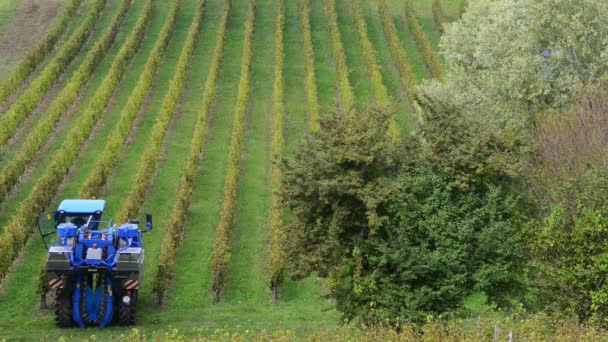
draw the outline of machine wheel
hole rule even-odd
[[[129,304],[125,304],[122,299],[125,294],[117,298],[118,302],[117,310],[118,316],[118,324],[123,325],[135,325],[136,315],[137,291],[133,291],[131,295],[131,299]]]
[[[57,295],[55,302],[55,323],[57,327],[64,328],[69,328],[74,326],[74,322],[72,318],[72,305],[70,296],[61,295]]]

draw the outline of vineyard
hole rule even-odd
[[[54,209],[63,198],[102,198],[108,201],[105,217],[121,222],[152,212],[156,228],[146,235],[145,279],[139,294],[138,327],[147,332],[173,327],[185,331],[222,328],[261,330],[292,329],[299,333],[335,328],[340,315],[327,297],[323,280],[315,277],[293,282],[284,271],[285,256],[283,227],[292,220],[279,199],[282,177],[279,160],[293,156],[295,147],[306,133],[318,129],[319,118],[338,109],[348,114],[351,109],[371,104],[394,109],[388,133],[394,140],[407,133],[415,120],[413,104],[417,84],[427,78],[445,79],[444,63],[436,51],[443,24],[457,19],[463,10],[459,0],[371,0],[65,0],[48,30],[0,83],[0,338],[55,338],[62,335],[87,336],[92,332],[62,331],[53,327],[52,301],[42,272],[46,250],[35,228],[35,216]],[[117,336],[130,330],[113,326],[97,336]]]

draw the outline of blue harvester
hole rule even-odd
[[[137,294],[142,280],[144,255],[142,233],[152,229],[151,215],[146,215],[146,230],[140,231],[138,221],[131,220],[127,223],[117,226],[111,221],[102,221],[101,218],[106,204],[105,200],[63,200],[57,211],[47,214],[47,218],[54,229],[49,232],[43,232],[41,220],[37,223],[44,241],[49,234],[57,234],[59,238],[49,249],[47,263],[47,276],[50,289],[55,289],[55,322],[58,327],[89,326],[105,327],[113,320],[122,325],[135,325]],[[103,225],[106,229],[99,229]]]

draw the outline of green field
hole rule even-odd
[[[224,185],[228,171],[228,159],[243,58],[248,58],[243,53],[248,0],[232,0],[214,98],[207,122],[203,152],[184,228],[184,237],[176,252],[176,266],[162,306],[156,306],[152,283],[163,245],[163,240],[194,134],[224,8],[225,0],[206,0],[199,34],[192,54],[187,61],[188,72],[161,146],[159,158],[139,212],[154,214],[155,230],[145,235],[146,273],[139,295],[137,328],[147,333],[174,328],[187,335],[216,329],[266,331],[289,329],[301,334],[337,327],[340,317],[332,302],[325,296],[323,280],[312,277],[298,282],[287,279],[282,286],[279,303],[272,302],[267,280],[270,200],[273,189],[270,182],[272,163],[273,96],[276,11],[278,0],[256,0],[249,87],[247,93],[234,213],[228,245],[230,254],[221,301],[214,305],[210,291],[213,276],[212,256],[225,196]],[[340,88],[328,25],[327,9],[322,0],[311,0],[310,21],[318,99],[309,98],[306,89],[300,1],[284,0],[285,8],[283,85],[285,110],[283,116],[284,156],[291,156],[309,126],[308,109],[311,101],[318,101],[323,116],[340,105]],[[56,339],[63,336],[79,339],[93,335],[102,340],[130,333],[131,327],[111,327],[104,330],[60,330],[53,325],[52,303],[49,309],[39,309],[40,298],[36,291],[39,269],[46,252],[35,228],[30,226],[26,241],[4,276],[0,271],[0,339]],[[168,45],[154,74],[151,86],[121,148],[100,196],[108,201],[106,219],[117,215],[135,183],[141,157],[150,146],[153,128],[161,112],[200,0],[182,0]],[[62,152],[66,137],[79,132],[78,122],[96,102],[105,79],[143,14],[145,0],[134,0],[121,24],[115,40],[67,110],[0,203],[0,233],[8,237],[14,230],[7,229],[28,203],[33,192]],[[169,17],[173,1],[155,0],[144,34],[91,131],[82,133],[86,138],[75,158],[56,182],[49,200],[37,200],[33,215],[54,209],[62,199],[77,197],[114,131],[138,82],[163,26]],[[381,72],[382,80],[397,111],[397,120],[402,133],[406,133],[413,122],[407,96],[384,32],[376,1],[335,0],[339,29],[356,106],[363,106],[375,101],[369,71],[363,57],[361,40],[352,16],[351,1],[360,1],[369,36]],[[107,0],[86,42],[7,143],[1,146],[0,173],[17,157],[40,122],[48,115],[49,107],[109,27],[122,1]],[[403,1],[389,0],[387,3],[403,49],[418,81],[428,78],[429,74],[405,22]],[[75,31],[94,1],[85,0],[57,44],[7,102],[0,105],[1,117],[27,88]],[[431,15],[431,0],[415,0],[415,7],[419,21],[432,45],[437,48],[439,34]],[[459,0],[442,0],[442,6],[451,21],[458,17]],[[0,0],[0,10],[20,6],[18,1]],[[0,85],[9,77],[10,71],[0,74]],[[13,17],[0,14],[0,20],[10,22]]]

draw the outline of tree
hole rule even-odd
[[[482,0],[471,2],[465,15],[457,22],[447,25],[439,47],[450,69],[447,85],[432,81],[420,90],[436,97],[449,98],[469,115],[499,131],[510,131],[517,132],[531,123],[537,114],[546,110],[564,110],[570,102],[573,93],[588,82],[596,82],[608,69],[608,2],[603,0],[507,0],[502,1]]]
[[[414,136],[405,137],[399,146],[393,146],[387,133],[389,115],[380,110],[371,109],[348,117],[338,115],[322,121],[319,131],[310,136],[298,152],[294,162],[285,163],[284,199],[298,221],[287,229],[290,273],[297,278],[316,272],[327,277],[330,289],[346,319],[357,319],[367,324],[384,323],[396,324],[406,320],[420,321],[428,314],[442,313],[460,307],[467,296],[476,291],[485,291],[492,300],[504,303],[505,296],[518,286],[520,244],[517,230],[519,222],[518,198],[511,193],[510,177],[504,165],[515,165],[510,145],[498,140],[493,134],[474,131],[456,110],[442,103],[427,103],[421,98],[423,123]]]

